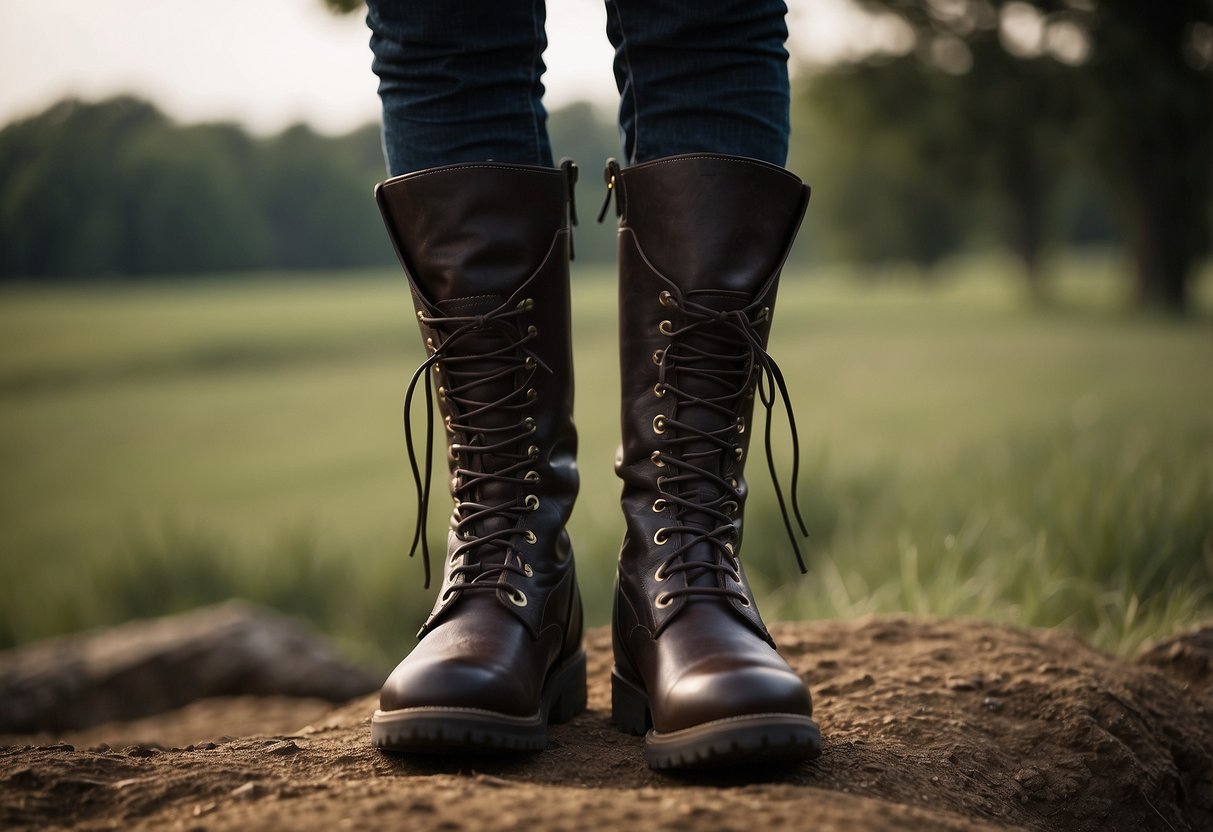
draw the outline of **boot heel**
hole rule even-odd
[[[548,723],[555,724],[566,722],[586,709],[587,701],[587,678],[585,653],[581,651],[563,668],[557,674],[550,682],[552,700],[547,709]]]
[[[634,735],[644,735],[651,727],[651,717],[646,696],[633,685],[624,680],[614,669],[611,676],[612,690],[612,721],[621,731]]]

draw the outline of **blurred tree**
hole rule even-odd
[[[926,230],[920,217],[906,216],[901,233],[936,237],[908,247],[892,230],[887,245],[924,262],[956,231],[973,228],[973,217],[997,217],[1003,242],[1019,255],[1029,276],[1037,275],[1059,193],[1098,181],[1135,258],[1139,301],[1177,311],[1186,305],[1191,273],[1198,258],[1208,252],[1213,186],[1213,0],[1169,0],[1165,3],[1142,3],[1137,0],[857,0],[891,30],[904,35],[890,52],[877,52],[859,66],[834,68],[814,77],[806,93],[809,113],[816,109],[817,130],[807,129],[811,141],[833,131],[842,154],[874,153],[859,179],[892,199],[871,207],[871,192],[851,197],[855,207],[843,216],[872,212],[927,211],[934,220]],[[866,254],[880,253],[870,233],[863,234]],[[952,192],[940,205],[939,190]]]

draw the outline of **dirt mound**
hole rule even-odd
[[[148,745],[80,750],[64,745],[0,748],[0,826],[161,827],[196,829],[391,827],[450,830],[492,828],[568,829],[644,827],[649,828],[873,830],[897,829],[1213,830],[1213,693],[1208,682],[1213,640],[1208,629],[1158,646],[1133,665],[1105,656],[1065,633],[1013,630],[974,621],[882,617],[863,621],[784,624],[773,630],[782,650],[811,686],[826,744],[821,760],[784,771],[747,770],[695,777],[659,775],[643,767],[639,739],[618,734],[608,723],[609,636],[603,629],[590,633],[590,711],[553,731],[548,751],[523,758],[414,759],[383,755],[367,746],[373,696],[340,707],[292,733],[208,742],[175,748]],[[185,727],[169,715],[142,721],[139,730],[180,737]],[[265,732],[276,732],[275,700],[240,700],[242,709],[263,707]],[[206,737],[196,712],[189,729]]]

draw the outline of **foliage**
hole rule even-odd
[[[1023,308],[1012,270],[995,259],[943,262],[932,281],[870,279],[865,286],[821,269],[789,272],[781,292],[772,349],[790,382],[805,456],[800,489],[810,528],[810,575],[798,576],[760,459],[754,460],[743,554],[768,618],[849,615],[891,610],[987,616],[1019,624],[1071,627],[1118,651],[1187,625],[1213,611],[1213,390],[1205,381],[1211,357],[1206,323],[1124,318],[1100,289],[1113,282],[1103,261],[1064,260],[1070,303],[1045,314]],[[168,285],[5,289],[0,307],[0,459],[0,643],[7,644],[241,595],[306,617],[356,651],[385,663],[402,654],[433,597],[420,589],[420,565],[405,558],[414,507],[399,425],[401,389],[422,353],[404,284],[393,273],[215,279]],[[579,267],[573,280],[582,489],[571,527],[591,624],[605,623],[621,527],[612,462],[618,434],[615,288],[606,271]],[[430,533],[442,530],[449,506],[436,499]],[[777,451],[783,461],[789,450],[776,421]]]
[[[1191,0],[1159,4],[1112,0],[860,0],[863,5],[902,36],[856,64],[825,68],[802,87],[800,149],[806,168],[821,170],[826,196],[823,237],[849,255],[870,260],[908,256],[924,264],[980,238],[984,229],[996,229],[995,239],[1016,254],[1035,285],[1041,280],[1044,250],[1082,226],[1110,226],[1134,251],[1139,301],[1179,310],[1187,303],[1190,280],[1199,258],[1208,252],[1213,208],[1213,1]]]

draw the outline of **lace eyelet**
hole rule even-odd
[[[751,604],[748,598],[744,598],[740,600],[740,602],[744,608],[750,608]]]
[[[511,602],[518,607],[523,607],[527,606],[527,596],[520,590],[514,590],[516,591],[508,596]]]
[[[740,434],[744,434],[746,430],[746,422],[744,417],[738,417],[737,422],[737,432]]]
[[[417,310],[416,315],[418,320],[424,322],[425,314],[423,310]]]
[[[534,532],[530,530],[526,530],[524,534],[524,540],[529,544],[535,544],[537,541],[537,537]]]
[[[661,383],[656,383],[653,388],[654,395],[659,398],[663,397],[666,393],[666,389],[665,385]]]
[[[659,594],[655,600],[655,606],[658,608],[665,608],[671,605],[673,601],[672,596],[668,593],[662,592],[664,593]]]
[[[736,501],[729,500],[722,505],[722,511],[729,517],[735,517],[739,507]]]
[[[432,368],[434,375],[441,375],[441,366],[439,363],[435,363]]]
[[[427,349],[431,354],[436,351],[433,341],[433,338],[426,338],[425,344]]]
[[[654,574],[654,578],[655,582],[664,582],[667,578],[664,569],[665,564],[661,564],[657,569]]]
[[[540,477],[538,471],[530,470],[524,475],[524,479],[530,481],[539,481]]]
[[[524,369],[529,370],[527,371],[533,370],[537,367],[537,363],[535,359],[530,356],[526,356],[524,363]]]
[[[761,323],[762,322],[767,320],[770,316],[770,309],[768,306],[764,306],[760,311],[757,317],[757,322]]]
[[[660,333],[667,336],[673,336],[673,328],[671,320],[662,320],[660,323],[658,328]]]
[[[735,478],[730,478],[728,481],[731,487],[735,490],[739,487],[739,481]]]
[[[534,387],[527,389],[526,394],[528,401],[535,401],[538,396],[537,390]]]
[[[668,307],[672,306],[673,300],[672,295],[668,290],[664,290],[659,293],[658,299],[660,304],[664,307]]]
[[[446,401],[447,397],[445,387],[441,386],[438,389],[437,394],[440,401]]]
[[[659,451],[654,451],[650,456],[651,461],[658,467],[662,468],[666,467],[666,463],[662,461],[660,457],[662,453]]]
[[[742,461],[744,454],[744,449],[739,446],[734,449],[734,454],[737,461]]]
[[[662,527],[655,532],[653,536],[653,542],[657,545],[664,545],[669,541],[667,529]]]
[[[533,298],[526,298],[520,302],[516,307],[525,311],[532,311],[534,307],[534,302]]]
[[[537,429],[535,420],[531,417],[526,417],[524,420],[524,425],[529,433],[531,434],[535,433]]]
[[[528,564],[524,564],[523,567],[524,574],[528,577],[533,577],[534,573],[532,567]]]
[[[662,498],[657,498],[652,505],[652,511],[656,513],[663,512],[667,506],[667,501]]]
[[[527,455],[531,459],[538,459],[540,455],[540,448],[536,445],[532,445],[528,447]]]
[[[453,434],[455,432],[451,424],[451,416],[445,416],[443,421],[446,431]]]
[[[529,325],[527,332],[528,336],[532,337],[536,337],[538,334],[538,328],[534,325]]]
[[[540,501],[539,497],[533,494],[528,494],[525,499],[525,505],[528,510],[533,511],[539,510],[540,506]]]
[[[652,421],[652,428],[654,433],[660,435],[665,433],[665,421],[666,417],[662,414],[658,414]]]
[[[666,478],[664,475],[659,475],[656,480],[656,484],[658,489],[662,489],[664,485]]]
[[[729,554],[735,558],[735,549],[734,544],[730,542],[726,542],[725,547]]]
[[[660,365],[664,359],[665,349],[658,349],[653,352],[651,359],[653,364]]]

